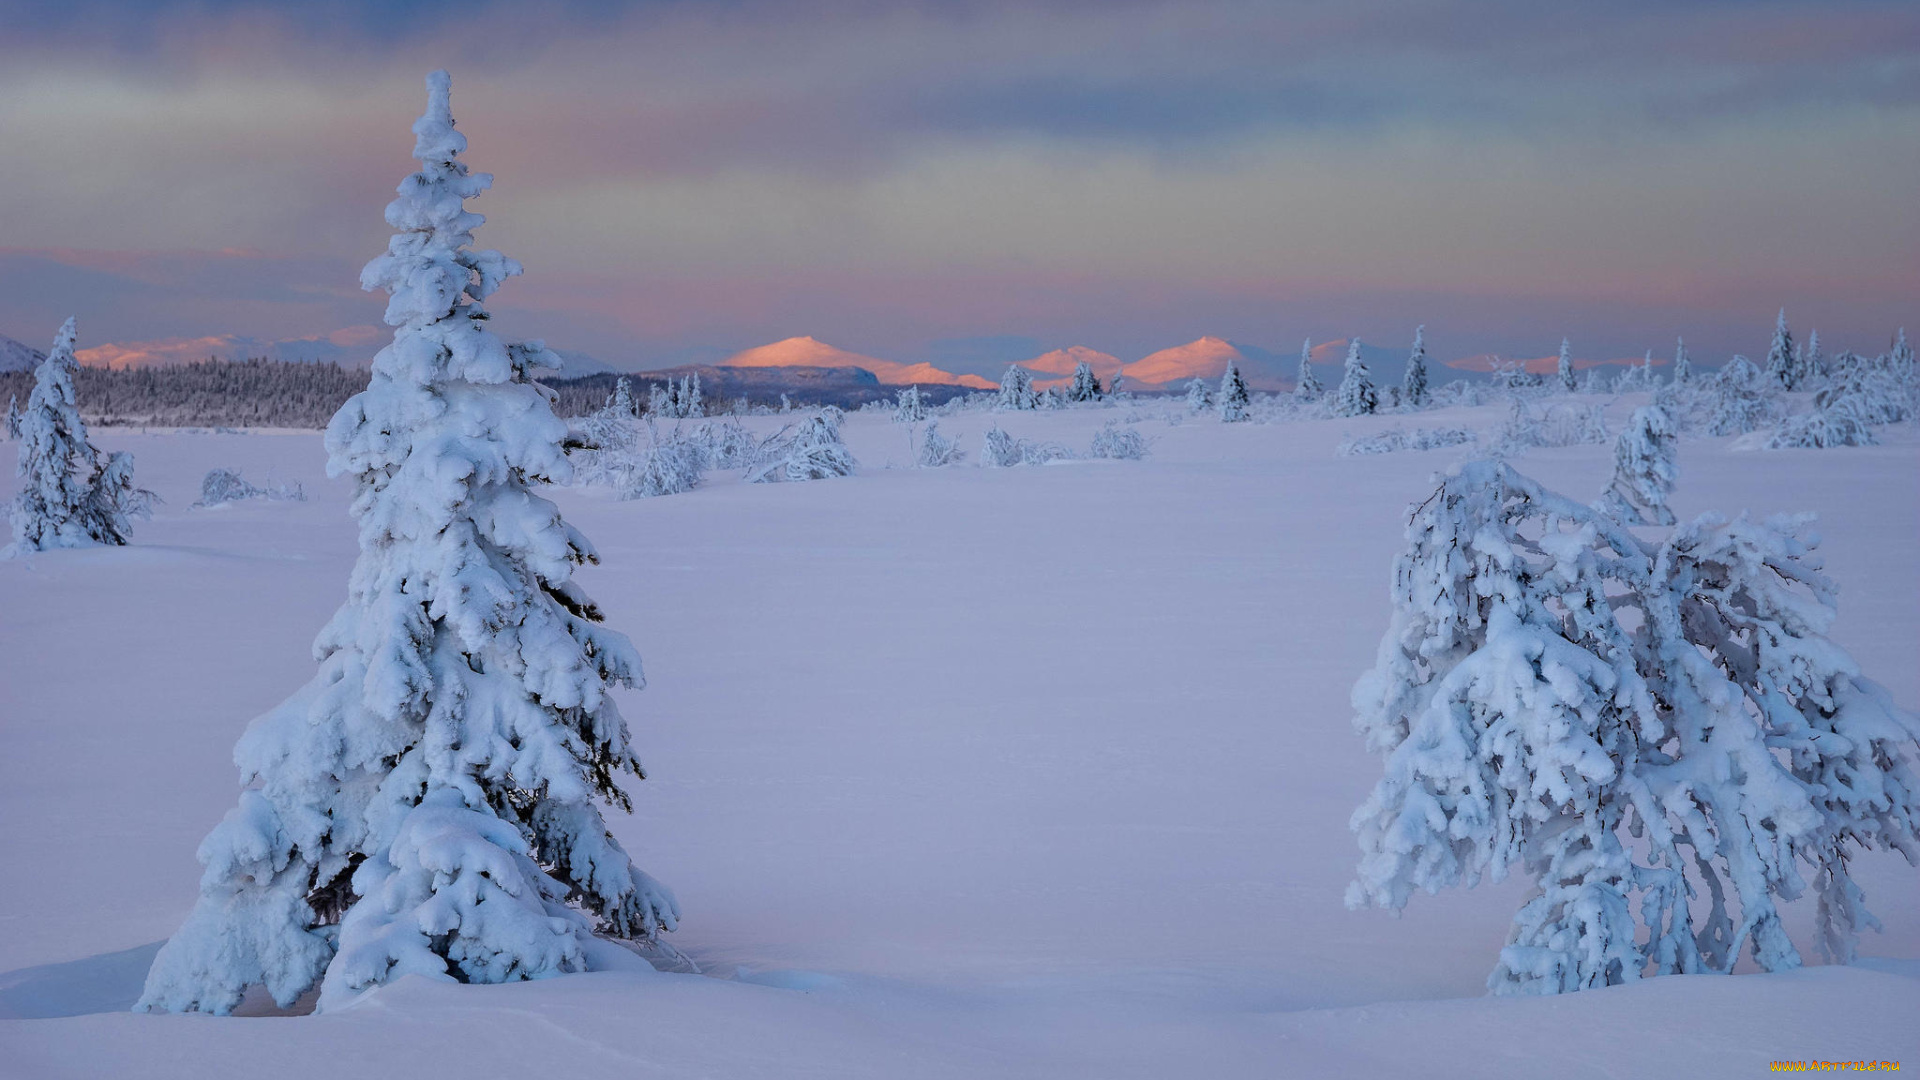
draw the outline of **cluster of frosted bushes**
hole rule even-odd
[[[1367,436],[1347,439],[1340,444],[1337,452],[1342,456],[1362,456],[1384,454],[1410,450],[1426,450],[1473,443],[1478,438],[1473,431],[1457,427],[1404,429],[1397,428]]]
[[[1014,436],[995,425],[985,432],[981,461],[984,466],[997,468],[1025,465],[1042,465],[1055,461],[1080,459],[1081,455],[1056,442],[1039,442]],[[1150,440],[1134,428],[1110,421],[1097,432],[1085,457],[1095,459],[1140,460],[1148,456]]]
[[[276,485],[270,482],[263,486],[256,486],[244,480],[237,469],[216,468],[209,471],[203,479],[200,500],[194,505],[202,507],[213,507],[246,500],[291,501],[304,501],[306,497],[301,485],[297,483]]]
[[[1556,402],[1537,413],[1521,398],[1514,397],[1508,418],[1494,433],[1493,444],[1502,455],[1513,456],[1534,448],[1552,448],[1606,443],[1612,438],[1605,425],[1603,406]]]
[[[707,421],[691,427],[677,423],[670,427],[637,418],[626,380],[621,379],[605,406],[582,421],[579,439],[584,445],[575,452],[575,483],[613,488],[624,500],[685,493],[698,487],[708,470],[744,470],[752,483],[814,479],[851,474],[857,464],[840,439],[840,410],[830,406],[796,425],[790,424],[765,439],[757,438],[736,420]]]

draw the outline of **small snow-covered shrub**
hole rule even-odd
[[[1454,427],[1436,428],[1392,429],[1367,436],[1347,439],[1340,444],[1336,452],[1342,456],[1366,456],[1412,450],[1419,451],[1468,444],[1476,441],[1477,435],[1470,430]]]
[[[1133,427],[1122,427],[1117,422],[1109,421],[1094,436],[1089,454],[1093,458],[1132,460],[1144,459],[1148,455],[1149,439]]]
[[[1072,459],[1073,454],[1056,443],[1037,443],[1024,439],[1017,439],[995,425],[985,432],[981,464],[987,467],[1010,467],[1020,465],[1041,465],[1054,460]]]
[[[1788,417],[1773,431],[1764,444],[1766,449],[1787,449],[1791,448],[1820,449],[1847,446],[1866,446],[1878,443],[1870,428],[1852,406],[1853,402],[1844,402],[1838,405]]]
[[[1514,456],[1533,448],[1549,448],[1606,443],[1612,438],[1604,423],[1604,407],[1600,405],[1583,405],[1570,402],[1553,402],[1537,415],[1519,396],[1512,399],[1509,416],[1495,433],[1492,442],[1498,453]]]
[[[1355,726],[1383,761],[1385,775],[1351,820],[1363,853],[1347,904],[1402,909],[1413,893],[1526,874],[1536,886],[1517,914],[1489,986],[1497,994],[1549,994],[1630,982],[1651,974],[1730,972],[1744,948],[1763,971],[1800,965],[1779,908],[1809,888],[1818,894],[1815,943],[1832,963],[1851,960],[1859,928],[1876,925],[1848,868],[1859,849],[1890,848],[1920,862],[1920,718],[1900,706],[1828,637],[1837,589],[1819,570],[1807,516],[1755,522],[1706,514],[1656,542],[1640,539],[1611,517],[1552,492],[1498,460],[1460,465],[1413,513],[1393,576],[1393,616],[1374,666],[1354,687]]]
[[[936,468],[959,463],[964,460],[965,452],[956,442],[939,434],[937,420],[929,423],[919,443],[916,453],[916,465],[923,468]]]
[[[200,500],[194,506],[211,507],[244,500],[261,499],[272,501],[305,501],[304,492],[300,484],[255,486],[245,481],[238,470],[216,468],[209,471],[203,479]]]
[[[750,467],[756,460],[761,443],[736,420],[730,419],[720,423],[702,423],[691,433],[690,441],[700,454],[704,467],[708,469],[725,470]]]
[[[647,445],[617,462],[612,471],[619,497],[624,500],[665,496],[690,492],[702,482],[706,465],[706,450],[675,426],[662,436],[650,421]]]
[[[1186,386],[1185,406],[1188,412],[1195,413],[1203,412],[1211,408],[1213,399],[1211,390],[1203,379],[1195,377]]]
[[[753,483],[796,482],[852,475],[858,464],[842,441],[840,433],[841,410],[830,407],[802,422],[793,436],[763,448],[762,453],[771,459],[749,473],[748,480]]]

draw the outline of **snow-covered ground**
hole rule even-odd
[[[0,1074],[8,1076],[953,1076],[1284,1076],[1318,1072],[1444,1076],[1754,1076],[1775,1060],[1920,1060],[1920,872],[1883,853],[1862,858],[1855,872],[1886,932],[1865,937],[1861,965],[1769,975],[1674,977],[1549,999],[1489,999],[1482,988],[1525,887],[1520,881],[1415,899],[1402,919],[1342,906],[1358,853],[1346,823],[1381,771],[1349,727],[1348,688],[1374,657],[1407,508],[1460,449],[1339,458],[1340,440],[1395,425],[1494,427],[1501,408],[1409,417],[1239,425],[1148,420],[1152,458],[992,470],[974,467],[986,423],[1081,450],[1117,409],[942,419],[970,461],[941,471],[911,471],[906,429],[857,413],[844,430],[864,469],[851,479],[755,487],[718,474],[692,494],[622,503],[594,490],[558,496],[604,557],[583,581],[645,656],[651,686],[622,702],[651,775],[612,827],[643,867],[675,888],[687,916],[674,940],[707,974],[611,971],[510,986],[447,986],[406,979],[341,1012],[305,1017],[148,1016],[128,1013],[158,942],[174,931],[196,896],[195,845],[236,799],[231,747],[244,725],[311,677],[310,640],[341,600],[356,548],[343,485],[327,481],[318,434],[95,434],[103,448],[133,451],[140,480],[166,500],[127,549],[42,552],[0,566]],[[1719,438],[1682,444],[1678,513],[1816,510],[1842,598],[1834,636],[1905,706],[1920,704],[1920,440],[1909,423],[1870,448],[1752,453]],[[1565,493],[1593,498],[1609,476],[1610,446],[1533,451],[1520,468]],[[201,477],[213,466],[242,467],[249,481],[301,481],[311,499],[192,509]],[[1791,928],[1809,958],[1810,899],[1789,908]]]

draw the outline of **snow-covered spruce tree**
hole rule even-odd
[[[1039,408],[1039,399],[1034,390],[1031,372],[1020,365],[1014,364],[1008,367],[1000,384],[994,408],[1002,410],[1032,410]]]
[[[1682,337],[1677,339],[1672,385],[1678,386],[1688,384],[1692,378],[1690,360]]]
[[[9,404],[5,416],[5,430],[9,439],[19,439],[21,435],[22,414],[19,410],[17,396],[10,396]]]
[[[1361,357],[1362,342],[1356,338],[1351,341],[1344,365],[1343,379],[1338,388],[1335,403],[1335,412],[1337,416],[1349,417],[1375,413],[1378,407],[1378,395],[1370,380],[1370,374]]]
[[[35,368],[35,383],[25,411],[9,421],[10,428],[17,428],[17,472],[22,488],[9,507],[14,552],[102,545],[123,546],[130,536],[132,519],[147,515],[154,495],[133,485],[133,458],[123,451],[104,456],[90,442],[77,408],[74,386],[76,324],[70,317],[58,332],[48,356]]]
[[[1229,360],[1222,378],[1218,394],[1219,417],[1222,422],[1241,422],[1249,420],[1250,392],[1234,360]]]
[[[923,396],[916,385],[898,391],[896,397],[896,407],[891,417],[894,423],[915,424],[924,421],[927,417],[927,410]]]
[[[1302,401],[1317,400],[1325,391],[1312,369],[1311,356],[1311,338],[1303,339],[1295,393],[1296,398]]]
[[[1103,389],[1089,362],[1082,360],[1077,362],[1066,391],[1066,398],[1072,402],[1082,402],[1097,401],[1103,397]]]
[[[1213,402],[1213,395],[1211,390],[1203,379],[1195,377],[1186,385],[1185,404],[1188,411],[1195,414],[1211,409]]]
[[[1820,343],[1818,330],[1815,328],[1810,331],[1798,365],[1802,384],[1822,379],[1827,375],[1827,365]]]
[[[707,415],[699,374],[695,372],[688,375],[688,385],[683,394],[681,417],[698,418]]]
[[[1764,370],[1764,374],[1769,384],[1780,389],[1791,390],[1798,388],[1799,379],[1794,342],[1783,308],[1778,313],[1775,329]]]
[[[1673,525],[1676,519],[1666,503],[1678,476],[1676,457],[1677,440],[1674,426],[1668,414],[1656,404],[1635,409],[1614,446],[1615,469],[1610,485],[1595,504],[1595,508],[1628,525]]]
[[[1874,925],[1847,862],[1861,848],[1893,849],[1920,863],[1920,717],[1899,707],[1829,638],[1835,587],[1818,571],[1804,517],[1755,522],[1705,515],[1656,542],[1641,540],[1612,518],[1545,489],[1498,460],[1463,463],[1414,512],[1395,572],[1392,621],[1373,668],[1355,686],[1356,727],[1385,762],[1385,776],[1352,820],[1363,854],[1349,905],[1403,908],[1413,892],[1501,879],[1517,868],[1536,881],[1488,983],[1497,994],[1553,993],[1623,983],[1651,974],[1730,971],[1744,949],[1764,971],[1799,964],[1777,907],[1811,887],[1818,893],[1818,940],[1824,955],[1848,959],[1859,927]]]
[[[1416,334],[1401,388],[1400,402],[1404,407],[1416,409],[1423,408],[1431,401],[1428,385],[1427,356],[1424,344],[1424,324],[1416,328]]]
[[[1563,392],[1572,393],[1576,391],[1577,387],[1571,353],[1570,340],[1564,337],[1558,354],[1557,373],[1560,386]]]
[[[651,418],[670,417],[672,413],[672,403],[670,389],[671,379],[664,385],[658,382],[650,383],[647,415]]]
[[[394,340],[374,358],[370,385],[337,413],[326,434],[331,474],[354,476],[361,551],[345,603],[315,642],[320,669],[310,684],[251,725],[234,752],[246,785],[238,804],[201,844],[201,900],[156,958],[137,1009],[229,1013],[250,984],[262,984],[283,1007],[321,978],[320,1009],[332,1009],[405,974],[465,983],[535,979],[586,968],[593,933],[640,939],[673,927],[679,915],[668,891],[637,869],[606,829],[598,803],[629,805],[617,777],[641,770],[608,687],[641,682],[640,661],[625,636],[599,626],[600,612],[571,577],[595,552],[534,487],[568,480],[567,431],[532,371],[555,363],[538,345],[508,345],[489,331],[483,301],[521,266],[497,252],[471,250],[472,232],[485,219],[462,206],[492,183],[458,160],[467,143],[450,118],[447,73],[428,75],[429,107],[413,127],[420,170],[403,181],[385,216],[396,231],[386,252],[363,270],[362,286],[387,290]]]

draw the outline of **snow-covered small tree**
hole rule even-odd
[[[1577,389],[1574,366],[1572,362],[1570,340],[1563,337],[1558,356],[1557,369],[1557,374],[1560,386],[1563,392],[1572,393]]]
[[[916,385],[899,390],[896,395],[896,407],[892,416],[893,423],[915,424],[924,421],[927,417],[927,410],[923,396]]]
[[[964,460],[965,451],[958,446],[957,442],[939,434],[937,421],[929,423],[917,448],[916,463],[919,468],[936,468],[958,463]]]
[[[1811,329],[1798,365],[1800,378],[1802,384],[1825,378],[1828,373],[1826,359],[1823,355],[1819,337],[1818,328]]]
[[[1191,413],[1198,413],[1211,409],[1213,402],[1213,394],[1211,389],[1203,379],[1195,377],[1186,384],[1185,402],[1187,410]]]
[[[1311,354],[1311,338],[1303,339],[1299,364],[1295,395],[1300,401],[1309,401],[1316,400],[1324,393],[1324,389],[1312,369]]]
[[[1069,401],[1076,402],[1096,401],[1103,397],[1103,389],[1089,361],[1082,360],[1077,362],[1066,390],[1066,396]]]
[[[1416,328],[1416,334],[1401,388],[1400,403],[1408,408],[1423,408],[1429,403],[1430,397],[1428,385],[1427,356],[1424,344],[1424,324]]]
[[[1672,420],[1660,406],[1650,405],[1635,409],[1615,444],[1615,470],[1609,486],[1594,507],[1628,525],[1673,525],[1676,519],[1666,503],[1678,476],[1676,457],[1677,438]]]
[[[1800,380],[1796,360],[1794,341],[1783,308],[1778,314],[1773,337],[1764,369],[1765,378],[1770,385],[1780,389],[1793,390],[1797,388]]]
[[[1744,356],[1736,355],[1713,378],[1711,388],[1711,413],[1708,423],[1709,432],[1714,435],[1744,434],[1766,425],[1777,412],[1770,380]]]
[[[1684,385],[1690,382],[1692,377],[1690,359],[1685,346],[1683,338],[1677,338],[1672,384],[1677,386]]]
[[[148,514],[154,495],[133,484],[133,458],[123,451],[104,456],[90,442],[77,408],[74,386],[76,325],[70,317],[57,333],[51,350],[35,369],[35,383],[25,411],[8,422],[16,430],[20,491],[9,507],[14,552],[99,545],[124,545],[130,536],[132,519]]]
[[[673,416],[672,381],[668,380],[664,385],[658,382],[650,384],[647,416],[657,418]]]
[[[1860,927],[1873,925],[1847,863],[1859,848],[1893,849],[1920,863],[1920,718],[1896,705],[1826,634],[1833,617],[1834,585],[1819,572],[1805,517],[1756,522],[1705,515],[1655,542],[1640,539],[1610,516],[1555,494],[1496,460],[1458,466],[1414,511],[1394,574],[1392,621],[1374,666],[1353,689],[1357,728],[1384,759],[1385,775],[1352,820],[1363,854],[1348,905],[1403,908],[1413,892],[1501,879],[1516,869],[1534,878],[1535,892],[1520,910],[1488,985],[1498,994],[1554,993],[1630,982],[1646,975],[1730,971],[1744,949],[1763,970],[1791,969],[1801,961],[1781,922],[1779,906],[1811,888],[1819,894],[1816,938],[1824,955],[1847,960]]]
[[[858,465],[840,436],[839,410],[829,408],[802,421],[793,438],[778,446],[774,459],[751,474],[748,479],[755,483],[804,481],[851,475]]]
[[[326,432],[330,474],[353,477],[360,549],[345,603],[315,642],[320,669],[307,687],[252,723],[234,751],[245,785],[238,804],[201,844],[201,898],[183,926],[158,952],[137,1009],[229,1013],[249,985],[262,984],[283,1007],[321,980],[320,1009],[332,1009],[401,976],[479,983],[534,979],[587,968],[593,933],[635,940],[674,927],[679,911],[665,888],[637,869],[607,829],[598,804],[630,805],[617,777],[642,774],[610,687],[641,684],[640,660],[625,636],[600,626],[601,612],[573,579],[574,568],[597,557],[538,487],[569,480],[568,432],[533,373],[558,363],[537,344],[509,345],[491,332],[484,301],[521,266],[497,252],[472,250],[472,231],[485,220],[462,205],[492,184],[459,160],[467,144],[450,117],[447,73],[428,75],[428,109],[413,127],[418,167],[385,212],[394,237],[362,273],[363,288],[386,290],[393,341],[374,358],[369,386],[340,409]]]
[[[997,410],[1032,410],[1039,408],[1039,398],[1034,389],[1031,372],[1017,363],[1009,366],[1002,379],[995,404]]]
[[[679,415],[688,418],[697,418],[706,416],[706,411],[699,374],[694,372],[683,378]]]
[[[21,436],[22,414],[18,408],[17,394],[10,397],[9,404],[5,416],[5,430],[8,438],[18,440]]]
[[[1344,364],[1343,377],[1338,389],[1335,402],[1335,413],[1340,416],[1349,417],[1375,413],[1378,407],[1378,395],[1370,379],[1370,374],[1361,356],[1362,342],[1356,338],[1351,341]]]
[[[1230,359],[1223,374],[1218,394],[1219,417],[1222,422],[1241,422],[1251,419],[1248,410],[1250,395],[1248,388],[1237,367],[1237,363]]]

